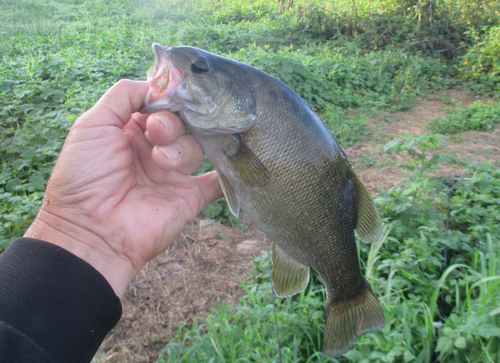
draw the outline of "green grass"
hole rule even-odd
[[[248,285],[243,283],[247,293],[235,307],[221,301],[216,305],[216,313],[206,319],[198,319],[193,327],[180,326],[177,335],[165,349],[159,362],[256,362],[277,362],[278,354],[269,281],[267,277],[268,272],[267,257],[256,259],[257,264],[252,281]],[[308,361],[328,361],[324,354],[317,352],[322,344],[322,334],[318,326],[324,324],[323,310],[324,292],[318,285],[311,285],[309,289],[294,299],[288,299],[281,302],[277,300],[278,308],[278,322],[280,329],[280,338],[283,345],[282,353],[284,362],[295,362],[305,356],[313,356],[317,358]]]

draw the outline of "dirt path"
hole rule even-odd
[[[464,107],[477,100],[468,96],[465,92],[457,90],[451,90],[442,94],[434,95],[427,99],[421,99],[413,109],[405,112],[384,113],[375,119],[370,120],[369,127],[371,134],[361,142],[346,148],[345,151],[349,159],[354,166],[357,173],[371,192],[376,194],[378,190],[387,190],[410,173],[395,164],[399,162],[410,159],[405,155],[388,154],[383,152],[384,146],[392,139],[405,135],[417,135],[425,133],[431,133],[428,127],[428,120],[444,115],[446,110],[454,108],[454,104]],[[465,132],[451,136],[447,141],[447,146],[435,150],[443,155],[450,154],[470,162],[500,161],[500,129],[498,128],[492,132]],[[458,165],[443,165],[435,174],[441,176],[458,176],[463,168]]]
[[[134,279],[122,301],[123,307],[122,319],[107,338],[94,359],[93,363],[102,362],[155,362],[159,353],[165,346],[170,335],[175,333],[176,326],[181,322],[192,323],[194,316],[204,316],[218,299],[234,303],[243,295],[244,291],[235,275],[245,280],[249,271],[254,266],[251,258],[260,255],[265,248],[264,234],[255,228],[250,220],[243,217],[244,229],[226,226],[211,220],[197,220],[188,226],[168,250],[147,264]]]
[[[244,280],[253,265],[251,258],[265,252],[264,235],[247,219],[243,219],[244,229],[232,228],[208,221],[198,220],[188,227],[167,251],[146,265],[132,283],[123,300],[123,315],[121,320],[105,341],[92,363],[122,362],[135,363],[154,362],[168,341],[170,334],[175,333],[175,326],[181,322],[191,323],[194,317],[205,316],[218,298],[234,304],[244,292],[235,275]],[[412,110],[405,112],[385,113],[369,122],[369,127],[372,133],[362,142],[350,147],[345,150],[357,173],[372,193],[389,188],[406,175],[405,170],[394,165],[404,156],[384,154],[383,149],[385,144],[393,138],[406,134],[418,135],[427,132],[427,121],[444,113],[446,109],[454,108],[452,100],[463,106],[475,101],[462,91],[454,90],[419,101]],[[500,129],[493,132],[469,132],[460,134],[449,139],[448,146],[438,150],[442,154],[453,154],[469,161],[500,161]],[[454,176],[460,174],[460,166],[450,165],[439,169],[439,176]]]

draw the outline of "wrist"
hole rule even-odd
[[[137,272],[131,261],[116,254],[109,245],[101,237],[78,224],[73,223],[68,219],[63,218],[46,210],[42,207],[36,218],[23,236],[26,237],[39,239],[53,244],[65,249],[88,263],[103,275],[113,289],[117,296],[121,298],[124,294],[131,280]]]

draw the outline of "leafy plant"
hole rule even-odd
[[[325,104],[324,111],[322,116],[325,123],[335,136],[340,144],[345,147],[353,144],[363,139],[363,137],[369,133],[366,122],[369,117],[374,112],[363,112],[363,110],[350,111],[339,107],[328,104]]]
[[[470,275],[466,276],[465,287],[467,293],[463,302],[461,301],[457,289],[456,308],[456,313],[451,314],[442,328],[442,333],[437,343],[436,350],[440,352],[439,359],[467,360],[471,362],[481,362],[485,361],[494,362],[500,358],[500,354],[497,348],[500,343],[500,321],[498,317],[500,300],[498,293],[500,289],[500,275],[498,267],[499,261],[491,235],[487,232],[488,260],[483,252],[479,251],[475,253],[474,269],[469,269]]]
[[[228,206],[225,200],[220,199],[208,205],[202,210],[201,214],[206,217],[212,219],[217,219],[224,223],[230,223],[228,224],[241,228],[245,228],[240,222],[238,218],[234,217],[230,211]]]
[[[500,122],[500,103],[494,103],[490,102],[486,104],[479,101],[477,101],[462,109],[447,110],[447,117],[437,117],[429,122],[429,127],[433,132],[445,134],[451,134],[460,132],[473,130],[480,131],[491,131],[496,123]]]
[[[476,40],[476,44],[473,45],[464,56],[458,67],[467,86],[471,88],[477,93],[485,92],[496,98],[500,97],[500,26],[494,26],[483,28],[484,37],[481,37],[479,33],[472,30],[472,35]]]
[[[411,157],[411,162],[400,162],[398,165],[414,172],[414,175],[419,178],[423,177],[425,173],[435,170],[438,166],[438,162],[441,156],[439,154],[435,153],[429,156],[429,151],[435,149],[440,145],[446,146],[445,137],[441,135],[422,134],[416,136],[406,135],[402,137],[396,138],[387,143],[384,148],[384,152],[393,152],[396,154],[406,151]]]

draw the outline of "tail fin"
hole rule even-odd
[[[366,332],[376,331],[382,329],[385,325],[385,319],[383,311],[368,282],[365,279],[365,287],[359,295],[348,301],[336,301],[332,300],[331,296],[328,297],[324,338],[324,346],[325,354],[332,357],[339,357],[348,351],[352,346],[356,337]]]

